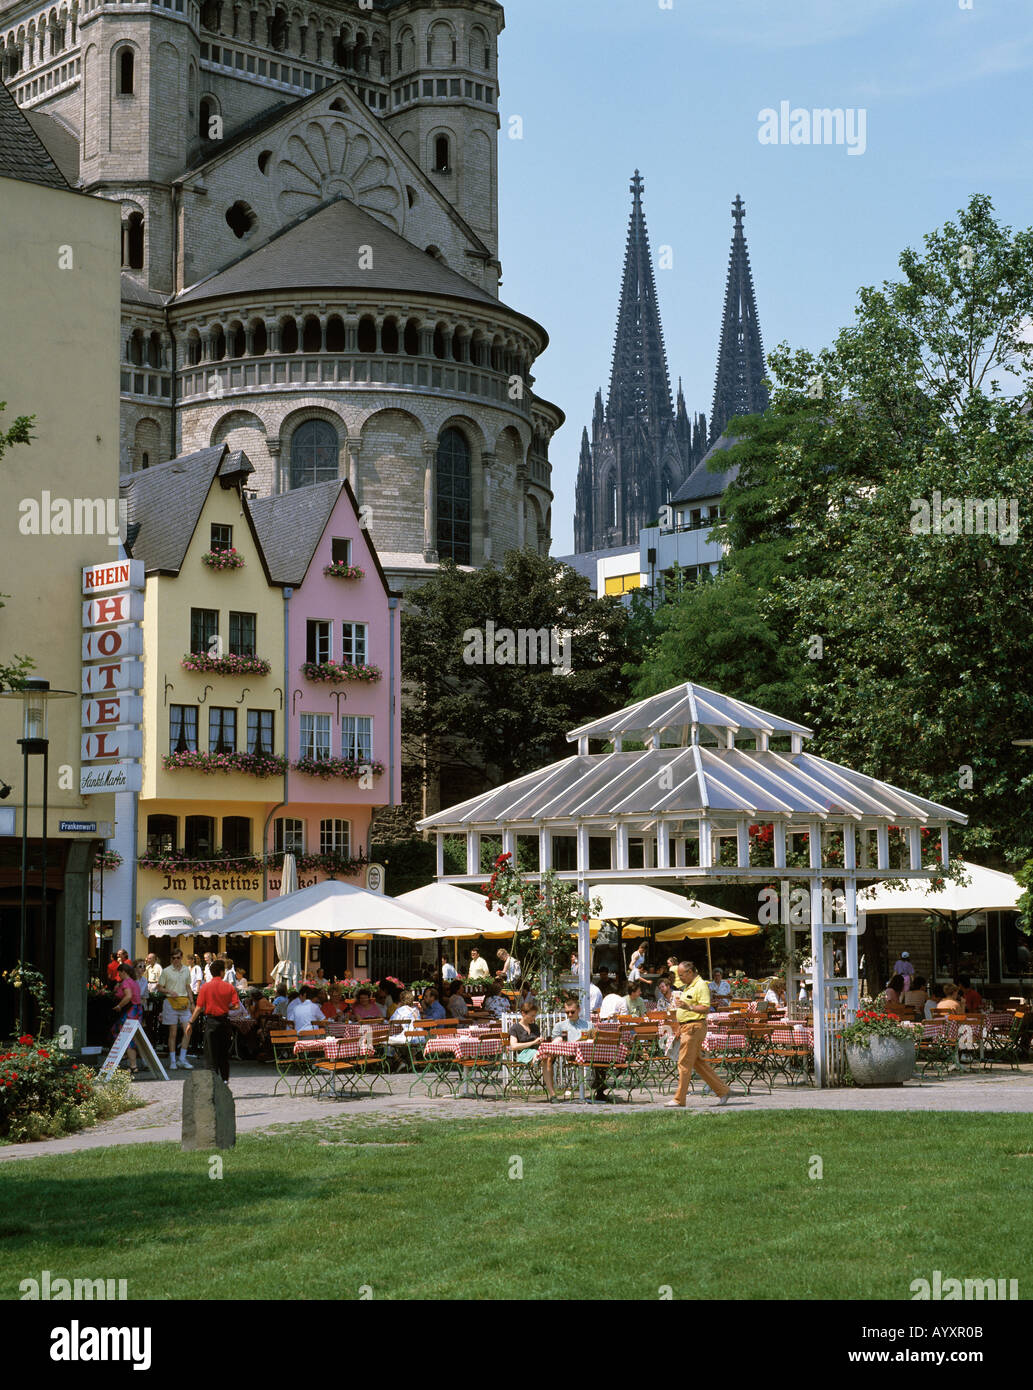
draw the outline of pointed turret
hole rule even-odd
[[[763,381],[766,370],[748,251],[743,229],[745,210],[741,197],[737,196],[732,206],[734,226],[730,257],[713,406],[710,424],[710,444],[715,443],[733,417],[763,412],[769,403],[768,393]]]

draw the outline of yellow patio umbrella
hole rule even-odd
[[[659,932],[654,939],[658,941],[670,941],[687,939],[706,940],[708,959],[708,975],[711,979],[713,972],[710,940],[730,937],[746,937],[760,934],[762,928],[758,925],[743,921],[729,918],[706,918],[693,921],[687,921]]]

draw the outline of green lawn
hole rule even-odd
[[[131,1146],[0,1165],[0,1298],[17,1297],[19,1280],[39,1276],[128,1278],[130,1298],[358,1298],[366,1285],[375,1299],[610,1298],[682,1298],[907,1299],[912,1278],[1017,1277],[1022,1298],[1033,1288],[1022,1228],[1033,1170],[1033,1136],[1027,1116],[808,1112],[745,1116],[673,1114],[427,1121],[334,1116],[325,1123],[242,1140],[224,1156],[224,1177],[210,1179],[208,1154],[183,1154],[172,1144]],[[823,1178],[811,1179],[812,1155],[822,1159]],[[514,1157],[522,1160],[523,1178],[510,1178]]]

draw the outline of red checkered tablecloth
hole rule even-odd
[[[328,1038],[300,1041],[296,1043],[294,1049],[295,1055],[310,1052],[322,1053],[327,1061],[344,1060],[355,1060],[373,1055],[373,1049],[368,1040],[361,1038],[336,1038],[329,1035]]]
[[[747,1046],[746,1036],[742,1034],[720,1033],[706,1033],[703,1050],[708,1053],[745,1051]]]
[[[444,1034],[430,1038],[424,1049],[424,1055],[451,1055],[462,1060],[497,1057],[502,1051],[502,1040],[500,1036],[486,1037],[464,1032],[464,1034]]]
[[[623,1063],[627,1056],[627,1049],[623,1044],[617,1041],[604,1040],[571,1042],[560,1039],[543,1041],[538,1050],[540,1055],[562,1057],[580,1064],[598,1064]]]

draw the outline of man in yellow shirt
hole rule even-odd
[[[706,1062],[699,1057],[706,1034],[706,1016],[710,1007],[710,993],[708,985],[696,971],[691,961],[678,963],[676,972],[677,982],[674,998],[676,1003],[676,1018],[680,1035],[678,1062],[678,1084],[675,1097],[666,1104],[668,1108],[684,1108],[690,1084],[693,1069],[718,1098],[718,1104],[726,1104],[730,1089]]]

